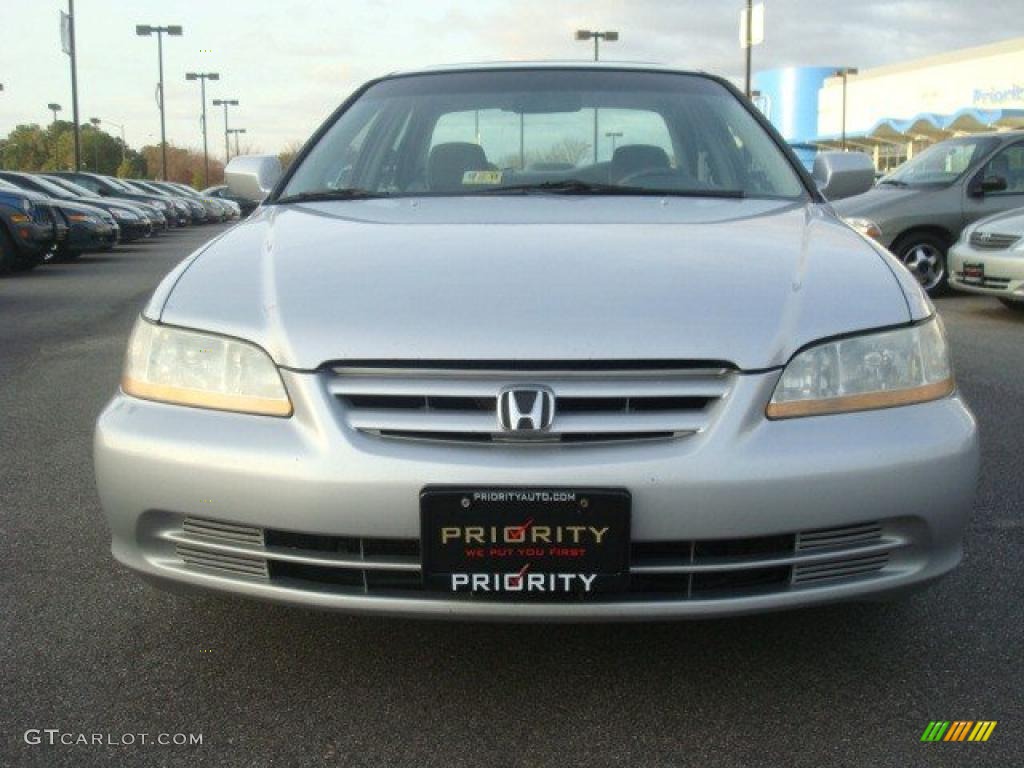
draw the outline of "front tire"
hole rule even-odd
[[[893,252],[918,281],[930,297],[946,292],[948,285],[947,260],[948,241],[940,235],[929,232],[918,232],[903,236],[893,245]]]
[[[0,227],[0,275],[31,270],[40,264],[42,260],[42,254],[30,255],[19,254],[12,240],[5,230]]]
[[[1016,301],[1009,299],[1003,298],[999,298],[999,301],[1005,305],[1008,308],[1017,312],[1024,313],[1024,301]]]

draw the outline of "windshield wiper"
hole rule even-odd
[[[272,202],[279,204],[309,202],[345,200],[370,199],[386,197],[386,194],[358,188],[331,189],[298,193],[278,198]]]
[[[876,182],[880,185],[889,185],[901,187],[906,187],[910,185],[907,182],[896,179],[892,179],[884,178]]]
[[[570,180],[550,181],[527,184],[494,187],[478,191],[478,194],[527,194],[531,192],[538,192],[556,194],[661,196],[732,198],[743,198],[745,194],[743,190],[724,189],[660,189],[644,187],[623,186],[612,184],[569,179]]]

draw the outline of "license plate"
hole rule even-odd
[[[962,279],[964,282],[975,283],[983,283],[985,278],[985,271],[983,263],[972,264],[966,263],[963,266]]]
[[[501,599],[528,600],[571,596],[583,598],[594,594],[625,589],[628,584],[631,498],[627,490],[609,489],[426,488],[421,494],[421,534],[425,586],[440,591]]]

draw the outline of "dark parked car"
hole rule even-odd
[[[199,193],[205,196],[227,200],[235,203],[240,207],[242,216],[246,217],[254,211],[258,207],[258,203],[240,197],[232,193],[227,185],[216,185],[203,190]]]
[[[67,225],[67,236],[58,242],[53,250],[55,260],[68,261],[76,259],[83,253],[93,251],[109,250],[117,244],[119,237],[119,229],[113,217],[107,211],[91,206],[65,200],[59,200],[33,191],[21,189],[23,193],[48,206],[54,211],[56,217]]]
[[[151,192],[144,193],[121,184],[118,180],[98,174],[83,172],[60,171],[53,174],[67,179],[104,197],[117,198],[140,201],[159,207],[172,222],[180,227],[189,223],[189,217],[181,211],[176,209],[171,200]]]
[[[148,191],[165,197],[173,201],[176,206],[183,207],[187,210],[193,225],[207,222],[209,217],[206,208],[199,202],[188,198],[176,191],[171,191],[154,182],[132,179],[134,180],[118,180],[122,183],[130,187],[144,192]]]
[[[120,198],[106,198],[91,190],[61,176],[46,174],[39,174],[39,176],[79,197],[88,204],[95,204],[95,201],[109,200],[113,203],[118,204],[126,203],[143,211],[152,224],[151,237],[168,229],[171,225],[162,206],[148,203],[136,199]]]
[[[24,173],[8,171],[0,171],[0,177],[18,187],[43,194],[56,200],[81,203],[107,211],[115,220],[120,230],[120,241],[127,242],[148,236],[152,230],[152,224],[142,210],[134,207],[130,203],[99,198],[83,198],[40,176]]]
[[[46,255],[59,240],[67,237],[67,226],[41,195],[25,191],[0,179],[0,274],[30,270],[43,261]]]

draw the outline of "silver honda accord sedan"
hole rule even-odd
[[[901,594],[957,567],[980,461],[974,419],[956,389],[942,322],[915,280],[889,253],[839,220],[826,200],[862,192],[871,182],[871,163],[860,153],[821,155],[808,175],[770,126],[728,82],[712,76],[644,66],[561,64],[455,67],[392,75],[363,85],[313,136],[285,174],[271,156],[237,157],[227,171],[233,194],[262,202],[254,214],[184,259],[157,288],[132,331],[119,390],[99,417],[95,437],[95,473],[117,560],[154,582],[350,612],[453,618],[585,621],[719,616]]]

